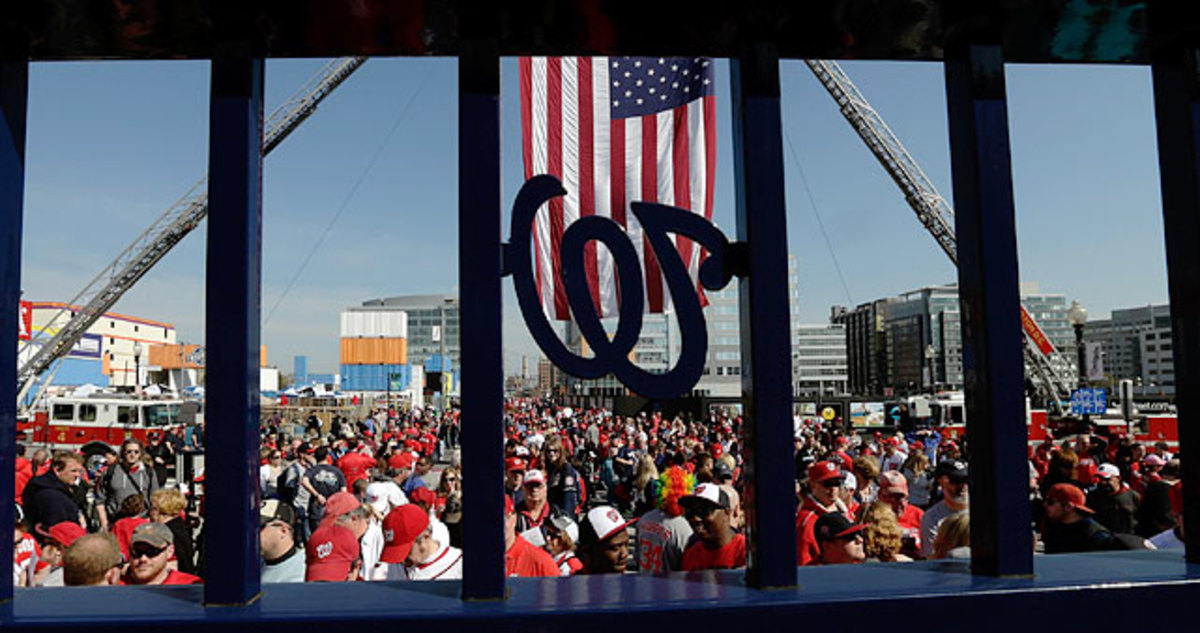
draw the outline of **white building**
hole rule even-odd
[[[802,324],[795,329],[792,355],[794,394],[804,396],[817,394],[834,395],[847,393],[849,381],[846,330],[844,324]]]

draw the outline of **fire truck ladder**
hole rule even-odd
[[[954,209],[938,191],[900,141],[836,62],[825,60],[806,60],[805,63],[839,106],[840,111],[904,194],[906,201],[916,214],[918,219],[953,263],[957,266],[957,247],[954,226]],[[1056,350],[1045,356],[1026,332],[1024,339],[1024,356],[1027,376],[1037,392],[1061,414],[1062,402],[1070,399],[1074,369]]]
[[[18,371],[18,402],[23,400],[37,378],[57,360],[65,356],[89,328],[178,243],[200,224],[208,212],[207,177],[204,177],[175,202],[105,268],[49,321],[49,326],[59,328]],[[314,112],[320,103],[366,61],[366,56],[333,59],[289,99],[275,110],[267,120],[263,143],[264,155],[269,153]]]

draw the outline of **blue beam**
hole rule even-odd
[[[758,45],[731,63],[733,106],[738,239],[749,245],[749,274],[739,280],[742,398],[746,414],[745,439],[747,472],[746,489],[749,540],[747,582],[757,588],[796,586],[795,508],[789,306],[787,292],[787,240],[778,56],[772,48]]]
[[[1162,51],[1152,68],[1169,293],[1172,322],[1173,353],[1180,453],[1200,452],[1200,385],[1200,250],[1196,249],[1200,241],[1200,80],[1198,76],[1197,49]],[[1200,526],[1200,459],[1181,459],[1183,487],[1185,494],[1184,525]],[[1185,533],[1187,561],[1200,563],[1200,529],[1189,528]]]
[[[972,45],[948,51],[945,72],[958,252],[959,291],[962,319],[963,358],[970,453],[972,571],[979,575],[1017,576],[1033,573],[1033,548],[1028,490],[1027,433],[1025,422],[1023,347],[1018,280],[1018,263],[1003,61],[1000,47]]]
[[[21,284],[21,254],[28,76],[28,62],[24,61],[0,62],[0,491],[13,491],[15,486],[14,478],[17,389],[17,338]],[[0,572],[0,603],[9,602],[13,596],[13,575]],[[11,501],[0,502],[0,526],[14,525],[15,505]],[[7,536],[0,540],[0,561],[14,560],[13,540]]]
[[[264,60],[236,54],[213,60],[210,113],[209,218],[206,264],[207,279],[206,324],[207,367],[206,390],[206,573],[205,602],[210,605],[241,605],[255,600],[260,593],[260,558],[258,541],[259,395],[261,287],[261,190]]]
[[[459,245],[459,277],[461,316],[462,397],[462,458],[470,467],[465,486],[470,500],[464,510],[464,572],[461,597],[466,600],[496,600],[505,597],[505,554],[503,530],[504,483],[503,454],[503,378],[501,300],[502,263],[499,80],[500,64],[495,41],[473,41],[459,57]]]

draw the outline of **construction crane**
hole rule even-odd
[[[39,376],[67,354],[86,331],[179,242],[198,226],[208,213],[207,177],[203,177],[161,215],[48,322],[50,327],[66,320],[40,348],[18,369],[18,402],[23,400]],[[267,118],[263,142],[263,153],[268,154],[315,111],[320,103],[366,61],[366,56],[333,59]],[[36,344],[32,340],[25,345]]]
[[[806,64],[837,104],[840,111],[904,194],[906,201],[916,214],[918,219],[953,263],[957,266],[957,247],[954,226],[954,210],[924,173],[900,141],[836,62],[825,60],[805,60]],[[1024,358],[1026,366],[1026,374],[1034,388],[1058,413],[1062,413],[1062,401],[1070,399],[1075,368],[1049,345],[1050,352],[1045,355],[1029,334],[1038,327],[1032,316],[1022,307],[1022,317],[1029,324],[1025,330]],[[1044,339],[1042,345],[1048,345]]]

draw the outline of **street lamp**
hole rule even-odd
[[[927,344],[927,345],[924,351],[924,355],[929,374],[929,378],[928,380],[930,391],[933,393],[936,382],[934,367],[934,362],[936,351],[932,344]]]
[[[135,359],[135,394],[141,396],[140,364],[140,359],[144,349],[143,344],[139,341],[135,341],[133,348]]]
[[[1088,317],[1088,311],[1077,300],[1073,300],[1071,305],[1067,312],[1068,322],[1072,325],[1075,334],[1077,353],[1077,385],[1079,389],[1086,388],[1086,354],[1083,339],[1083,333]],[[1085,412],[1081,418],[1086,428],[1090,422],[1090,415]]]
[[[1075,335],[1077,352],[1077,381],[1079,389],[1086,387],[1086,355],[1083,340],[1083,331],[1088,319],[1088,311],[1075,299],[1067,312],[1068,321],[1073,327]]]

